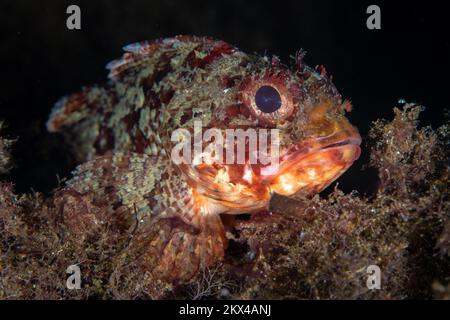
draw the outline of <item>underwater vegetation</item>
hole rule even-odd
[[[170,298],[211,299],[359,299],[450,298],[450,220],[448,148],[450,129],[448,122],[436,130],[426,127],[417,127],[421,107],[408,104],[401,109],[395,108],[393,121],[379,120],[373,123],[363,152],[370,153],[369,165],[378,171],[377,191],[371,195],[361,195],[356,191],[346,194],[337,188],[327,196],[315,195],[311,197],[299,195],[292,198],[274,196],[270,204],[270,211],[236,218],[223,217],[229,243],[222,262],[200,272],[190,281],[167,282],[161,279],[152,270],[157,254],[148,250],[149,234],[172,229],[175,222],[169,219],[160,221],[144,230],[125,229],[119,219],[105,219],[90,233],[77,232],[65,224],[52,196],[48,197],[38,193],[15,194],[13,182],[9,182],[7,173],[11,165],[9,150],[14,147],[12,140],[0,138],[0,267],[0,299],[165,299]],[[377,265],[381,270],[381,290],[371,290],[366,287],[368,265]],[[77,264],[81,271],[81,289],[66,289],[67,267]],[[93,204],[89,211],[100,217],[105,213]],[[78,221],[81,230],[85,228],[81,217]]]
[[[13,140],[2,138],[0,138],[0,174],[3,174],[8,172],[8,171],[11,167],[11,162],[9,149],[13,142]],[[2,130],[3,124],[0,120],[0,131]]]

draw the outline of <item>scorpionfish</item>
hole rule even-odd
[[[311,68],[304,64],[304,51],[297,52],[291,66],[286,66],[276,57],[250,55],[225,42],[206,37],[178,36],[126,45],[123,57],[108,64],[109,80],[103,84],[83,87],[80,92],[64,97],[56,104],[47,123],[49,132],[62,132],[68,137],[79,165],[73,173],[73,177],[57,192],[55,201],[67,226],[81,236],[95,231],[98,226],[120,216],[126,221],[136,221],[138,231],[167,219],[173,222],[150,235],[144,251],[152,252],[156,264],[153,270],[161,277],[180,280],[191,279],[199,270],[223,259],[227,244],[223,215],[250,214],[266,210],[273,193],[289,196],[299,192],[310,194],[318,193],[345,172],[360,155],[360,134],[344,115],[351,107],[350,102],[342,98],[323,68]],[[174,163],[170,156],[175,143],[170,137],[175,129],[183,128],[192,133],[195,121],[201,121],[204,128],[233,129],[277,129],[279,133],[278,166],[249,163]]]

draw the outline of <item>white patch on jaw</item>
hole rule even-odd
[[[228,183],[230,180],[228,172],[224,169],[220,169],[217,173],[214,180],[215,183],[220,183],[218,184],[224,183]]]
[[[279,169],[279,165],[278,164],[276,165],[271,165],[263,167],[261,167],[260,172],[261,175],[264,176],[271,176],[277,174]]]
[[[285,192],[289,194],[289,193],[293,193],[295,191],[295,187],[292,180],[291,180],[289,176],[283,175],[281,175],[279,179],[281,185]]]
[[[315,169],[313,168],[309,168],[308,170],[307,168],[307,173],[309,178],[312,180],[314,180],[316,178],[317,174]]]
[[[272,185],[271,190],[272,191],[276,192],[283,195],[291,195],[293,194],[304,187],[308,185],[308,183],[304,181],[300,180],[302,178],[291,173],[286,173],[281,175],[277,178],[276,183]]]
[[[248,181],[246,182],[252,183],[252,178],[253,176],[252,171],[249,165],[247,163],[244,169],[243,180]]]

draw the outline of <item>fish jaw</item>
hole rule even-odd
[[[360,148],[361,138],[357,130],[352,126],[347,126],[345,130],[341,130],[331,135],[318,138],[313,138],[290,147],[282,152],[278,164],[262,166],[249,164],[213,165],[202,164],[195,166],[184,166],[184,171],[191,185],[208,203],[210,207],[214,207],[217,212],[229,214],[250,213],[266,209],[272,194],[277,193],[281,195],[289,196],[301,191],[307,194],[319,193],[345,172],[359,157],[361,152]]]
[[[345,145],[316,151],[310,153],[297,162],[296,164],[291,166],[291,170],[286,170],[277,176],[271,183],[271,191],[279,194],[288,196],[301,191],[309,194],[319,192],[324,189],[346,171],[360,155],[360,147],[356,145]]]
[[[317,193],[323,190],[340,176],[359,158],[361,151],[360,146],[361,138],[355,129],[351,135],[344,138],[335,139],[343,135],[337,134],[330,137],[318,139],[309,143],[303,143],[296,146],[282,156],[278,168],[272,168],[268,167],[260,169],[261,180],[270,183],[270,192],[288,196],[301,191],[307,194]]]

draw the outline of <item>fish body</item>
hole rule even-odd
[[[84,87],[81,92],[62,98],[56,105],[46,126],[50,132],[61,131],[71,140],[79,165],[65,187],[58,191],[55,202],[59,206],[66,224],[75,232],[88,233],[111,217],[136,215],[142,227],[166,219],[176,219],[181,222],[159,232],[147,245],[157,248],[157,272],[170,279],[190,279],[200,268],[210,265],[223,257],[227,241],[220,215],[257,212],[266,209],[272,194],[276,193],[287,196],[300,192],[311,194],[321,191],[344,172],[359,157],[361,140],[357,130],[349,123],[344,114],[351,104],[343,100],[323,69],[319,71],[310,68],[303,63],[303,51],[296,54],[293,68],[282,65],[278,59],[246,54],[225,42],[203,37],[179,36],[126,46],[123,57],[108,64],[109,80],[104,84]],[[203,129],[213,128],[224,134],[229,129],[254,130],[257,135],[265,130],[278,130],[277,165],[250,162],[247,148],[243,163],[218,161],[194,163],[177,163],[173,162],[174,131],[182,129],[194,135],[195,121],[201,122]],[[224,155],[231,147],[235,151],[237,140],[224,147]],[[194,138],[187,143],[193,145]]]

